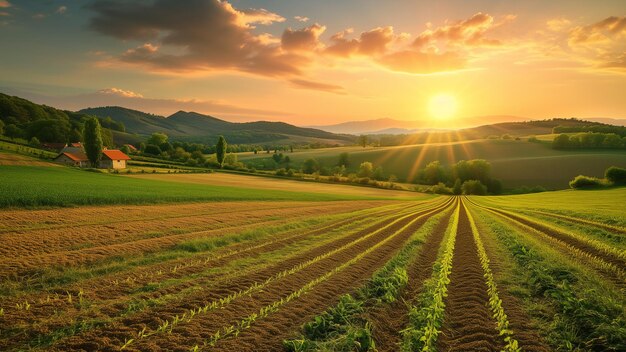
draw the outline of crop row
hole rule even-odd
[[[502,300],[499,298],[497,286],[492,272],[490,268],[490,262],[478,230],[470,211],[466,207],[466,212],[470,225],[480,261],[482,267],[484,272],[484,276],[486,280],[490,308],[496,321],[497,329],[499,333],[504,339],[505,345],[502,351],[509,352],[517,352],[521,351],[518,341],[513,336],[513,332],[510,328],[508,318],[502,305]]]
[[[445,306],[444,300],[447,295],[447,288],[450,281],[449,276],[452,269],[452,262],[455,246],[460,213],[460,203],[458,203],[451,221],[446,231],[445,239],[443,245],[443,252],[433,268],[433,275],[424,284],[423,290],[420,296],[419,305],[411,307],[409,313],[409,325],[403,332],[403,338],[402,351],[408,351],[420,350],[423,351],[435,351],[437,338],[441,331],[444,316]]]
[[[359,351],[366,351],[374,348],[375,344],[372,338],[371,325],[363,316],[364,312],[381,303],[390,303],[397,300],[402,289],[408,282],[407,266],[418,255],[418,251],[422,246],[426,237],[430,235],[435,227],[448,212],[448,207],[427,220],[411,237],[406,245],[380,269],[375,273],[369,281],[352,295],[348,294],[341,296],[338,303],[321,314],[316,316],[303,326],[303,333],[301,337],[286,340],[282,343],[286,349],[290,351],[345,350],[355,349]]]
[[[169,320],[165,320],[156,330],[149,332],[143,330],[137,335],[137,339],[141,339],[162,332],[171,332],[174,327],[179,323],[184,321],[188,322],[196,316],[201,314],[205,314],[216,309],[222,308],[239,298],[246,296],[250,296],[262,290],[271,283],[301,271],[306,268],[318,262],[350,248],[363,241],[384,231],[399,222],[414,215],[410,214],[398,218],[386,225],[364,236],[358,238],[344,245],[331,250],[299,264],[289,269],[280,272],[268,278],[262,282],[256,282],[244,290],[232,293],[229,295],[201,306],[190,309],[188,313],[185,313],[181,316],[176,316]],[[431,211],[422,216],[430,214],[434,211]]]
[[[369,254],[377,250],[399,235],[406,231],[407,229],[422,218],[431,215],[435,210],[416,217],[401,228],[374,245],[359,253],[351,259],[310,281],[305,285],[276,301],[263,307],[256,313],[251,314],[233,325],[223,327],[217,331],[209,338],[203,342],[202,346],[196,345],[193,350],[201,349],[205,347],[214,346],[220,340],[230,336],[236,336],[244,330],[249,328],[252,324],[258,320],[266,317],[270,314],[277,311],[286,304],[298,298],[308,292],[321,283],[329,279],[334,275],[342,271],[358,262]]]

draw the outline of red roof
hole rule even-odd
[[[70,146],[76,148],[82,148],[82,143],[78,142],[76,143],[71,143]]]
[[[103,150],[103,156],[104,156],[111,160],[130,160],[130,157],[124,153],[119,150]]]
[[[65,155],[66,156],[74,161],[88,161],[88,160],[87,156],[83,153],[78,153],[62,152],[57,158],[61,156],[61,155]]]

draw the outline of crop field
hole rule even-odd
[[[319,161],[320,165],[330,167],[336,166],[340,154],[346,151],[349,155],[349,170],[355,172],[361,163],[367,161],[371,162],[376,166],[382,166],[386,174],[393,174],[403,181],[411,181],[419,170],[432,161],[439,161],[445,165],[453,164],[460,160],[485,159],[491,163],[493,177],[502,181],[506,188],[514,188],[522,186],[535,186],[539,185],[552,189],[563,189],[568,187],[568,182],[575,176],[579,174],[602,177],[605,169],[611,165],[626,166],[626,153],[619,150],[553,150],[548,143],[531,143],[524,140],[474,140],[460,142],[384,147],[342,147],[312,150],[302,150],[287,154],[290,158],[294,167],[300,167],[306,159],[313,158]],[[253,166],[262,158],[271,158],[271,155],[263,154],[242,153],[239,157],[240,160]]]
[[[9,208],[0,211],[0,350],[103,351],[432,351],[626,351],[626,219],[624,212],[626,188],[600,191],[557,192],[507,197],[427,197],[412,199],[326,199],[257,201],[253,199],[220,202],[143,205],[111,205],[30,209]]]

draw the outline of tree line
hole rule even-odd
[[[560,134],[554,138],[552,145],[553,149],[626,149],[626,137],[622,137],[615,133],[586,132],[582,133],[578,133],[573,135],[564,134]]]
[[[491,177],[491,164],[487,161],[483,159],[474,159],[472,160],[462,160],[452,165],[445,167],[438,161],[431,162],[424,168],[418,171],[417,175],[414,180],[415,183],[435,186],[430,189],[436,193],[463,194],[475,194],[479,195],[490,194],[502,194],[502,185],[500,181]]]

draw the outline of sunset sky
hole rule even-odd
[[[171,0],[123,1],[95,0],[69,1],[38,1],[0,0],[0,91],[57,107],[75,110],[89,106],[118,105],[165,115],[181,110],[192,110],[233,121],[278,120],[300,125],[316,125],[382,118],[423,121],[433,126],[459,127],[472,116],[509,115],[527,118],[576,117],[603,117],[626,118],[626,4],[625,0],[599,1],[528,1],[462,0],[455,1],[285,0],[263,1]]]

